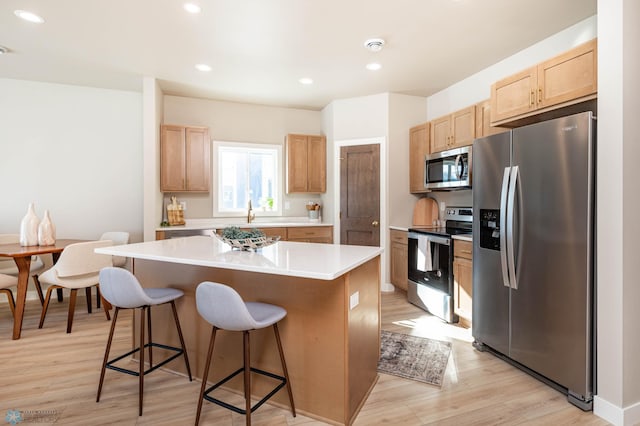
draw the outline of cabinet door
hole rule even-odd
[[[409,171],[410,193],[421,193],[426,192],[424,170],[425,172],[425,156],[430,152],[429,141],[429,122],[410,129],[409,160]]]
[[[455,257],[454,262],[454,312],[460,317],[460,321],[463,325],[470,326],[472,318],[472,261],[462,258]]]
[[[535,66],[494,83],[491,88],[491,121],[493,123],[527,113],[536,108],[535,95],[537,84],[537,68]]]
[[[307,137],[304,135],[288,135],[286,142],[287,170],[286,193],[306,192],[307,188],[307,162],[308,150]]]
[[[445,116],[432,121],[430,124],[430,152],[433,153],[446,150],[448,147],[450,138],[451,126],[450,116]]]
[[[186,156],[186,191],[197,191],[208,192],[210,185],[210,142],[207,128],[195,128],[187,127],[185,130],[186,146],[185,150]]]
[[[394,242],[391,245],[391,254],[390,275],[391,283],[395,286],[406,291],[407,291],[408,287],[407,283],[408,279],[408,248],[407,244],[402,244]]]
[[[452,136],[449,148],[455,148],[463,146],[471,145],[476,136],[475,135],[475,106],[471,106],[453,113],[451,117],[451,124],[452,128],[451,132]]]
[[[307,192],[314,193],[322,193],[326,192],[326,138],[323,136],[310,136],[307,137]]]
[[[539,108],[551,106],[597,93],[597,41],[594,39],[563,54],[544,62],[538,66],[538,87],[537,100]]]
[[[508,130],[509,129],[495,126],[491,126],[491,117],[490,100],[487,100],[480,103],[476,104],[476,117],[475,121],[476,125],[476,138],[484,137],[488,136]]]
[[[161,191],[182,191],[186,188],[185,175],[186,166],[185,155],[185,134],[183,126],[162,125],[161,130]]]

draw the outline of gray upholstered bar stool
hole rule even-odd
[[[198,285],[196,292],[196,303],[199,314],[213,326],[202,382],[195,424],[198,425],[204,399],[246,416],[246,425],[251,425],[251,414],[286,384],[293,416],[296,416],[291,387],[277,324],[282,319],[287,315],[286,310],[278,306],[256,302],[244,302],[239,294],[232,288],[222,284],[210,282],[204,282]],[[243,332],[243,367],[207,389],[206,385],[213,352],[216,333],[218,329],[223,330]],[[283,371],[284,377],[255,368],[250,367],[250,346],[249,331],[273,326]],[[242,409],[210,396],[211,392],[237,375],[244,371],[244,386],[245,408]],[[251,402],[251,372],[267,376],[279,381],[278,385],[268,394],[252,407]]]
[[[181,355],[183,355],[190,382],[192,378],[186,349],[174,301],[185,294],[180,290],[171,288],[143,288],[135,276],[125,269],[117,267],[107,267],[100,270],[99,278],[102,297],[110,303],[115,309],[101,370],[96,402],[99,402],[106,368],[132,375],[139,377],[139,415],[142,415],[144,379],[145,375],[166,364]],[[109,361],[109,354],[116,323],[120,309],[137,309],[140,308],[140,334],[138,347]],[[167,303],[171,304],[173,314],[181,346],[179,348],[153,342],[151,330],[151,307]],[[139,372],[115,366],[114,363],[139,351]],[[154,365],[152,349],[154,347],[176,352],[163,361]],[[149,358],[149,369],[144,369],[145,359],[144,348],[148,348]],[[147,316],[148,342],[145,345],[145,311]]]

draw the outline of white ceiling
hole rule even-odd
[[[202,13],[193,16],[182,9],[183,0],[1,0],[0,5],[0,45],[11,49],[9,54],[0,55],[0,77],[141,91],[141,76],[156,76],[164,93],[251,103],[314,109],[321,109],[333,100],[389,92],[427,96],[596,13],[596,0],[206,0],[192,0],[202,7]],[[38,25],[21,20],[13,14],[16,9],[30,10],[44,17],[45,23]],[[387,41],[382,52],[372,53],[363,48],[364,40],[379,36]],[[364,66],[373,60],[382,64],[382,69],[373,73]],[[193,69],[196,63],[208,63],[213,71],[205,73]],[[315,84],[306,87],[297,81],[302,77],[311,77]]]

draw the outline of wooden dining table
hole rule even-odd
[[[22,246],[19,244],[0,244],[0,257],[12,257],[16,264],[18,269],[18,280],[13,332],[13,339],[16,340],[20,338],[25,307],[31,260],[32,256],[37,255],[52,254],[53,262],[55,263],[66,246],[71,244],[85,241],[86,240],[66,239],[61,239],[56,241],[54,245],[44,246]]]

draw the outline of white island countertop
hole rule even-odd
[[[141,259],[184,264],[299,277],[327,280],[332,280],[378,256],[383,252],[380,247],[359,246],[281,241],[253,252],[234,250],[217,238],[206,236],[192,236],[190,237],[178,238],[100,248],[96,249],[97,253]]]

